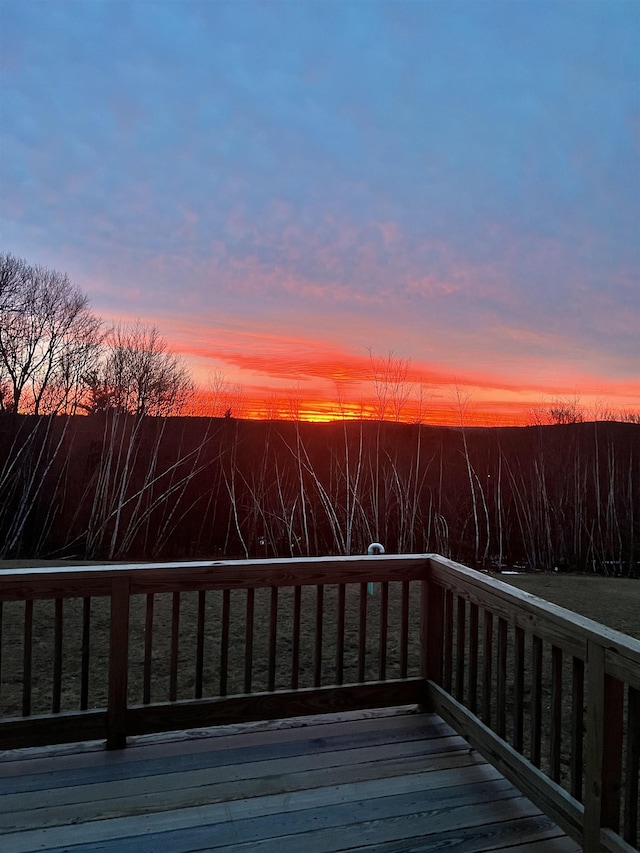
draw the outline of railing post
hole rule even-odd
[[[110,608],[109,685],[107,716],[107,749],[119,749],[126,747],[126,715],[127,711],[129,616],[130,594],[130,577],[126,574],[113,578]]]
[[[422,652],[423,662],[423,670],[425,677],[439,685],[442,685],[443,679],[444,619],[444,610],[445,596],[443,587],[431,580],[428,571],[426,581],[423,585],[423,617],[426,621],[422,633],[423,648]],[[426,608],[424,601],[426,596]]]
[[[623,716],[624,685],[617,680],[605,674],[605,648],[601,645],[590,640],[587,644],[587,701],[586,705],[585,774],[583,842],[584,853],[595,853],[600,850],[600,827],[607,827],[619,832],[620,792],[622,761]]]

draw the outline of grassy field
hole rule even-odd
[[[580,575],[541,573],[514,575],[492,575],[496,578],[596,621],[634,637],[640,640],[640,580],[624,578],[608,578],[595,575]]]

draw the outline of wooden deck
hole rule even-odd
[[[476,752],[437,715],[398,710],[300,718],[284,722],[248,724],[132,739],[126,751],[105,751],[101,742],[0,752],[0,849],[5,853],[36,851],[129,851],[159,853],[200,850],[293,853],[335,853],[346,850],[415,853],[434,850],[557,853],[581,849]]]

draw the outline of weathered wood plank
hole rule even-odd
[[[505,822],[539,815],[539,810],[523,798],[511,796],[502,801],[494,799],[490,790],[485,790],[484,799],[481,790],[462,795],[448,807],[438,807],[437,802],[424,802],[427,796],[408,795],[361,802],[355,815],[353,803],[288,812],[285,820],[269,815],[239,820],[233,820],[233,809],[225,824],[209,817],[212,806],[154,815],[152,824],[142,825],[140,820],[126,818],[64,828],[65,835],[58,829],[49,830],[47,842],[50,853],[61,853],[73,844],[74,853],[111,852],[140,849],[140,839],[144,836],[144,844],[155,853],[184,853],[195,850],[281,850],[286,843],[286,850],[330,851],[405,838],[415,838],[449,832],[453,837],[464,828],[478,827],[480,834],[490,833],[491,820]],[[62,840],[59,848],[51,844],[56,835]],[[320,841],[326,846],[318,849]],[[460,828],[452,832],[452,825]]]
[[[398,841],[390,841],[357,847],[358,853],[432,853],[437,849],[454,850],[458,853],[478,853],[493,850],[503,853],[511,852],[516,853],[580,853],[580,846],[563,834],[559,828],[544,816],[534,815],[492,823],[482,827],[461,825],[447,832],[439,832],[434,835],[427,832],[411,837],[405,837]],[[288,845],[288,839],[281,839],[284,845],[283,853],[293,852],[293,847]],[[325,853],[333,853],[332,848],[319,847]],[[220,853],[230,852],[230,848],[221,848]],[[248,849],[244,846],[239,849],[239,853]],[[303,836],[297,836],[298,843]],[[314,853],[318,852],[314,846]]]
[[[219,690],[219,695],[223,697],[227,695],[228,666],[229,650],[230,609],[230,589],[225,589],[222,593],[222,613],[221,622],[220,655]]]
[[[505,738],[506,734],[507,688],[507,659],[508,637],[508,626],[507,621],[501,618],[498,623],[497,667],[497,698],[496,731],[499,737]]]
[[[294,612],[292,630],[292,658],[291,681],[291,690],[298,689],[299,681],[300,641],[301,637],[301,602],[302,586],[296,586],[294,590]]]
[[[324,714],[281,720],[225,725],[193,731],[184,731],[134,738],[126,751],[108,753],[109,765],[139,762],[141,758],[164,759],[237,747],[240,737],[244,745],[259,746],[266,742],[273,743],[341,736],[353,733],[355,726],[360,736],[370,733],[374,740],[378,737],[416,739],[455,735],[455,731],[436,714],[416,713],[411,705],[398,708],[376,709],[328,715]],[[51,773],[79,767],[102,767],[105,763],[104,745],[96,742],[67,745],[48,745],[0,752],[1,780],[14,776],[30,776],[40,773]]]
[[[483,616],[484,629],[483,636],[482,691],[482,709],[481,716],[486,725],[491,726],[493,689],[493,674],[492,670],[493,656],[493,613],[485,608]]]
[[[255,589],[248,589],[246,593],[245,639],[245,666],[244,689],[245,693],[250,693],[252,686],[253,658],[254,613],[255,611]]]
[[[512,747],[500,739],[492,730],[434,683],[429,682],[429,690],[431,706],[475,747],[514,784],[535,802],[575,840],[582,838],[583,807],[571,798],[569,794],[532,764],[525,759]]]
[[[109,752],[109,763],[134,761],[156,752],[159,757],[220,749],[224,749],[240,735],[252,742],[254,738],[293,739],[311,736],[306,734],[311,729],[319,738],[331,733],[344,734],[352,731],[355,725],[362,733],[370,728],[375,731],[396,728],[407,731],[436,723],[445,727],[447,735],[455,735],[453,729],[436,714],[418,713],[412,704],[387,708],[373,708],[366,710],[310,715],[288,719],[262,720],[244,723],[232,723],[192,730],[172,731],[159,734],[132,737],[126,752]],[[29,772],[52,772],[68,761],[75,766],[78,762],[86,766],[104,764],[104,744],[99,741],[87,741],[79,744],[49,744],[12,750],[0,751],[1,776],[25,774],[25,761],[30,768],[43,767],[42,771],[30,770]],[[401,717],[401,725],[396,722],[396,717]]]
[[[468,692],[468,707],[473,714],[477,713],[478,658],[479,642],[478,638],[479,622],[479,609],[477,604],[472,602],[470,606],[469,645],[469,657],[467,690]]]
[[[130,578],[124,574],[114,579],[110,608],[110,640],[107,727],[107,748],[112,749],[123,748],[126,743],[126,720],[128,676],[129,630]]]
[[[278,586],[272,585],[270,592],[270,620],[268,650],[268,677],[267,682],[269,691],[275,691],[276,668],[277,656],[277,634],[278,612]]]
[[[358,682],[365,682],[366,647],[367,627],[367,597],[368,593],[367,589],[368,583],[360,583],[359,590],[359,615],[358,638],[358,653],[357,657],[358,665]]]
[[[2,697],[2,667],[3,645],[3,608],[4,602],[0,599],[0,700]]]
[[[453,600],[454,602],[453,593],[449,590],[445,590],[444,601],[444,632],[443,655],[443,686],[446,691],[452,693],[453,667],[453,633],[454,625]]]
[[[337,618],[336,635],[336,661],[335,665],[336,675],[336,685],[342,685],[344,680],[344,652],[345,630],[346,590],[345,584],[339,584],[338,589]]]
[[[322,680],[322,657],[323,635],[324,592],[324,585],[317,585],[316,590],[315,636],[314,649],[314,687],[320,687]]]
[[[320,744],[315,740],[274,743],[267,742],[256,746],[239,745],[235,750],[222,750],[166,759],[141,758],[135,762],[106,762],[96,767],[73,767],[52,773],[47,778],[41,774],[13,777],[10,784],[2,784],[2,812],[9,815],[27,808],[61,805],[65,803],[89,803],[126,795],[135,797],[177,788],[195,788],[205,784],[230,783],[235,780],[261,779],[267,776],[334,769],[336,782],[345,781],[342,776],[342,768],[364,765],[364,778],[380,778],[385,776],[389,762],[396,768],[393,775],[404,775],[478,763],[479,759],[468,748],[464,740],[456,736],[440,735],[423,740],[419,736],[372,739],[366,736],[344,736]]]
[[[138,735],[177,729],[195,728],[247,721],[301,716],[306,713],[323,713],[407,704],[420,703],[426,698],[426,686],[423,679],[414,678],[403,680],[393,680],[338,687],[306,688],[295,691],[278,691],[200,700],[185,700],[174,703],[165,703],[129,708],[126,715],[126,730],[128,735]]]
[[[282,803],[274,802],[278,812],[286,812],[287,798],[293,792],[300,807],[335,802],[357,801],[362,798],[385,796],[392,790],[394,795],[416,791],[439,790],[450,786],[495,783],[505,786],[509,785],[494,768],[458,750],[448,755],[435,755],[426,770],[418,755],[392,757],[383,763],[376,761],[346,761],[342,764],[315,768],[305,767],[304,756],[286,763],[279,760],[275,768],[261,761],[259,768],[250,763],[244,765],[236,776],[225,766],[219,775],[208,769],[199,772],[166,774],[156,777],[145,777],[142,785],[120,780],[93,786],[78,797],[78,787],[60,788],[43,797],[42,792],[8,797],[7,807],[0,810],[0,834],[75,823],[198,807],[205,804],[232,803],[260,798],[282,796]]]
[[[23,666],[22,716],[28,716],[31,712],[31,693],[32,685],[31,681],[32,667],[32,647],[33,625],[33,608],[34,604],[33,600],[25,600],[25,607],[23,641]]]
[[[177,591],[172,594],[171,628],[170,651],[169,682],[169,691],[168,693],[169,701],[177,701],[179,646],[180,630],[179,632],[180,620],[181,592]]]
[[[429,583],[427,587],[426,646],[426,677],[438,684],[442,684],[443,672],[444,619],[444,592],[442,587],[434,583]]]
[[[63,606],[64,602],[62,598],[56,598],[54,606],[54,632],[53,655],[53,674],[51,711],[55,714],[59,713],[61,708],[62,678],[63,631]]]
[[[465,655],[466,631],[466,602],[464,598],[457,597],[457,627],[456,650],[456,669],[455,696],[458,701],[462,702],[464,698]]]
[[[151,686],[152,664],[154,611],[154,593],[146,594],[145,611],[144,643],[143,662],[143,704],[149,704],[151,700]]]
[[[515,628],[514,664],[515,673],[514,692],[514,728],[513,743],[514,747],[519,753],[523,753],[524,749],[524,678],[525,656],[525,631],[521,628]]]
[[[409,625],[409,598],[410,588],[408,580],[403,580],[401,586],[401,610],[400,633],[400,678],[406,678],[408,670],[408,647]]]
[[[606,746],[603,759],[602,784],[602,811],[601,826],[613,829],[617,834],[620,827],[620,814],[623,759],[622,755],[623,737],[624,684],[608,675],[605,675],[604,691],[605,695],[604,720],[603,726],[606,739]],[[640,720],[635,719],[636,726],[640,725]]]
[[[561,762],[562,716],[562,650],[553,645],[551,652],[551,697],[550,746],[550,778],[555,782],[560,782]]]
[[[542,674],[543,652],[543,640],[535,635],[532,640],[531,697],[531,730],[530,735],[531,739],[530,754],[532,762],[536,767],[540,767],[541,759],[542,708]]]
[[[90,654],[91,650],[91,600],[89,596],[85,596],[82,601],[82,651],[80,667],[81,671],[80,678],[80,711],[86,711],[89,706],[89,676],[91,664],[91,658]]]
[[[42,849],[86,853],[153,849],[155,853],[201,849],[237,851],[331,851],[352,848],[373,850],[383,843],[388,851],[428,850],[442,847],[465,851],[494,849],[540,839],[560,841],[554,851],[566,850],[556,827],[523,797],[435,714],[380,717],[377,711],[369,719],[327,722],[317,717],[312,725],[269,731],[253,729],[244,734],[219,734],[204,741],[159,740],[147,746],[143,741],[125,752],[98,752],[64,756],[64,767],[57,766],[50,747],[40,761],[13,761],[0,808],[0,847],[16,853]]]
[[[577,658],[573,658],[572,664],[571,726],[570,779],[570,791],[575,800],[582,801],[583,777],[584,763],[583,759],[584,723],[584,662]]]
[[[331,830],[317,833],[286,836],[278,840],[277,853],[297,853],[301,848],[313,853],[335,853],[338,844],[351,841],[359,853],[432,853],[436,849],[454,850],[460,853],[477,853],[490,850],[501,851],[512,850],[518,853],[576,853],[581,848],[558,834],[560,830],[548,819],[535,814],[529,817],[517,817],[481,826],[462,824],[448,831],[430,831],[429,826],[423,827],[417,821],[410,827],[398,828],[397,834],[405,833],[401,840],[390,839],[386,825],[381,832],[367,824],[349,829],[349,835],[340,835]],[[274,850],[273,841],[267,841],[238,846],[217,848],[217,853],[247,853],[254,850],[258,853]],[[358,842],[366,837],[370,843],[361,846]],[[415,835],[406,835],[407,829],[414,831]],[[464,818],[464,814],[456,813],[456,818]],[[540,843],[531,843],[531,839],[539,839]],[[513,843],[515,847],[504,846]]]
[[[107,737],[107,713],[101,709],[77,712],[65,712],[55,715],[39,715],[26,718],[8,718],[0,721],[0,750],[12,750],[55,743],[68,743],[103,738]],[[55,731],[52,736],[52,727],[55,723]]]
[[[387,647],[388,637],[388,617],[389,595],[389,583],[384,581],[381,585],[379,634],[380,638],[378,675],[379,681],[384,681],[386,677]]]
[[[196,647],[195,670],[194,698],[201,699],[203,694],[204,668],[205,624],[206,606],[206,591],[200,589],[198,596],[196,627]],[[250,693],[250,687],[245,691]],[[245,668],[245,678],[246,676],[246,666]]]

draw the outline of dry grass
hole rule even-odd
[[[579,575],[542,573],[515,575],[494,575],[499,579],[526,591],[636,638],[640,640],[640,580],[627,578],[609,578],[596,575]]]

